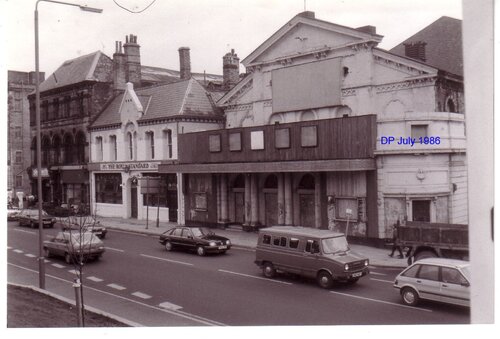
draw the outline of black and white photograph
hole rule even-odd
[[[5,226],[3,236],[3,331],[11,337],[23,329],[36,336],[36,329],[80,337],[91,333],[74,331],[79,327],[91,328],[96,335],[258,336],[376,335],[415,338],[446,333],[463,338],[494,329],[496,318],[494,222],[494,92],[495,0],[205,0],[0,0],[0,53],[3,142]]]

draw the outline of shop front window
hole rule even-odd
[[[120,173],[107,173],[103,174],[95,174],[95,181],[96,203],[122,204],[122,179]]]

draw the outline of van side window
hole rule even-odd
[[[285,247],[287,246],[287,238],[285,237],[281,237],[280,240],[280,246]]]
[[[290,248],[298,248],[299,243],[299,239],[295,238],[290,238],[289,245]]]
[[[305,251],[307,252],[314,253],[319,253],[319,245],[317,241],[313,240],[307,240],[306,247]]]
[[[270,244],[271,242],[271,236],[267,235],[263,235],[262,243],[265,244]]]
[[[273,237],[273,245],[278,246],[280,245],[280,237]]]

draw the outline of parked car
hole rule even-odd
[[[68,265],[74,261],[78,262],[80,258],[85,261],[93,259],[98,259],[101,257],[105,250],[103,242],[93,234],[89,232],[85,233],[67,231],[65,232],[59,232],[52,240],[44,241],[43,248],[45,253],[45,257],[56,256],[63,257]]]
[[[29,226],[32,228],[38,227],[39,223],[39,209],[25,209],[17,215],[17,219],[19,222],[19,226]],[[51,216],[46,212],[42,210],[42,216],[43,226],[52,228],[56,222],[56,219]]]
[[[443,258],[428,258],[417,261],[407,268],[396,277],[393,286],[398,289],[404,304],[412,306],[417,305],[420,299],[424,299],[441,302],[465,306],[470,306],[470,263],[467,261]]]
[[[9,207],[7,210],[7,220],[10,221],[16,221],[18,220],[18,216],[19,214],[22,210],[19,209],[14,207]]]
[[[231,243],[229,239],[221,236],[215,235],[213,232],[206,228],[200,227],[175,227],[160,235],[159,243],[163,244],[168,252],[174,249],[195,250],[198,255],[202,256],[208,253],[224,253],[231,248]]]
[[[107,229],[105,227],[101,226],[99,221],[89,223],[85,223],[79,224],[79,220],[77,219],[76,218],[76,223],[71,221],[65,222],[62,223],[62,230],[65,231],[75,231],[90,232],[97,236],[98,238],[103,239],[104,239],[107,233]]]
[[[351,250],[343,233],[339,233],[326,230],[297,226],[275,226],[260,229],[256,250],[256,257],[255,262],[263,271],[263,275],[267,278],[272,278],[279,272],[285,272],[315,279],[320,287],[328,289],[332,287],[335,281],[353,284],[369,273],[369,259]]]

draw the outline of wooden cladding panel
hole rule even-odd
[[[179,162],[184,164],[195,163],[257,162],[344,159],[372,158],[376,140],[376,115],[366,115],[353,117],[301,122],[240,128],[225,129],[213,131],[190,133],[179,135]],[[305,126],[317,126],[317,147],[301,147],[301,128]],[[275,148],[275,129],[288,128],[290,132],[290,148]],[[251,150],[251,131],[264,131],[264,150]],[[241,133],[241,151],[229,151],[229,135],[233,133]],[[221,135],[221,152],[209,152],[209,135]]]

